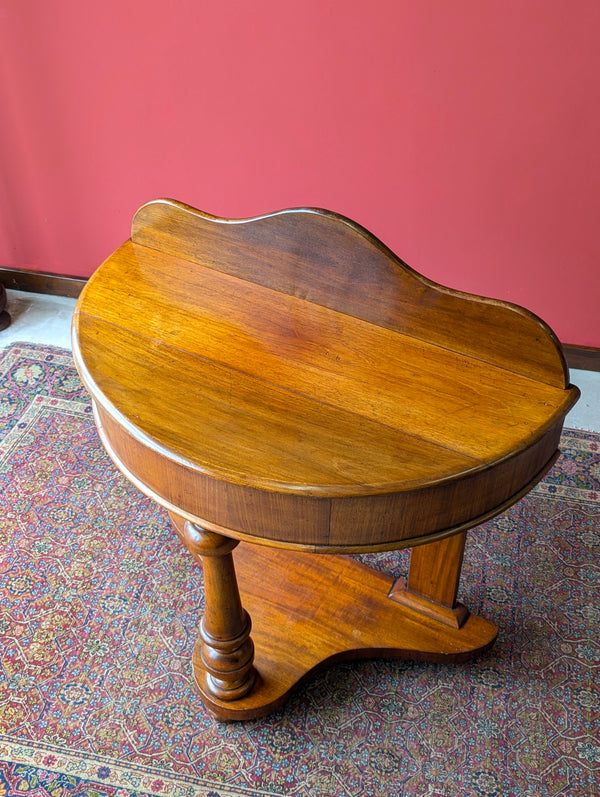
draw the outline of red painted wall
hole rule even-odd
[[[600,346],[600,233],[597,221],[600,183],[600,4],[595,0],[225,0],[101,0],[0,0],[0,265],[87,276],[128,234],[132,212],[146,199],[168,195],[222,216],[246,216],[295,205],[317,205],[345,213],[371,229],[407,262],[430,277],[451,286],[519,302],[546,318],[565,342]]]

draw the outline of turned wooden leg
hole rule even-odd
[[[254,645],[250,637],[251,619],[242,606],[231,552],[239,541],[206,530],[171,513],[173,524],[181,540],[193,556],[201,561],[204,570],[205,612],[200,624],[199,639],[194,654],[194,669],[196,680],[201,691],[210,698],[226,701],[234,701],[248,694],[254,685],[256,674],[253,664],[254,656]]]
[[[467,532],[463,532],[442,540],[412,548],[408,579],[406,583],[397,581],[390,592],[390,597],[395,601],[455,628],[460,628],[469,615],[468,608],[456,602]]]

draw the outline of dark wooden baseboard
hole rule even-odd
[[[77,277],[71,277],[57,274],[4,268],[0,267],[0,282],[8,289],[77,298],[87,282],[87,278]]]
[[[24,291],[77,298],[88,280],[82,277],[72,277],[56,274],[4,268],[0,267],[0,282],[5,288]],[[569,368],[596,371],[600,371],[600,348],[588,347],[570,344],[563,344],[565,354]]]
[[[570,369],[579,369],[593,371],[600,371],[600,348],[579,346],[577,345],[563,344],[565,355]]]

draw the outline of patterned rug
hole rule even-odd
[[[560,460],[542,484],[510,511],[470,533],[461,588],[462,601],[501,627],[495,649],[474,662],[451,666],[395,661],[367,661],[337,665],[316,676],[276,715],[248,723],[218,723],[204,711],[192,684],[190,663],[202,602],[202,573],[171,531],[166,513],[147,500],[115,470],[99,443],[88,403],[68,352],[48,347],[15,343],[0,358],[0,795],[40,797],[265,797],[391,797],[589,797],[600,794],[599,665],[600,436],[565,430]],[[393,553],[366,557],[395,576],[406,572],[407,554]]]

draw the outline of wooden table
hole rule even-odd
[[[508,508],[539,480],[555,460],[564,417],[577,399],[557,338],[541,320],[520,307],[460,293],[433,283],[406,266],[369,232],[349,220],[324,210],[296,209],[247,220],[219,219],[173,201],[161,200],[144,205],[134,217],[132,235],[96,272],[80,297],[73,323],[74,357],[91,395],[101,439],[117,466],[141,490],[170,511],[177,534],[204,567],[205,609],[193,658],[195,678],[207,709],[221,720],[256,718],[282,705],[294,687],[317,668],[340,659],[380,656],[459,662],[492,646],[498,629],[456,602],[466,531]],[[412,547],[410,571],[405,585],[365,566],[346,554]]]

